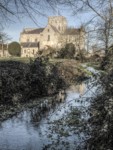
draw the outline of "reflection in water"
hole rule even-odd
[[[80,94],[80,95],[84,94],[85,90],[86,87],[84,83],[81,83],[81,84],[74,86],[76,85],[71,85],[68,90],[72,91],[70,92],[75,92]]]
[[[58,93],[57,97],[54,97],[50,104],[46,99],[45,102],[43,106],[35,107],[32,109],[27,109],[12,118],[7,120],[0,124],[0,150],[42,150],[44,145],[52,142],[48,139],[47,134],[49,134],[49,129],[51,125],[47,122],[52,121],[60,118],[65,114],[67,114],[65,112],[70,110],[69,106],[77,106],[81,104],[74,102],[76,101],[70,101],[77,98],[79,98],[79,96],[84,94],[86,90],[86,88],[85,84],[80,84],[82,85],[72,86],[66,91],[66,97],[61,94],[62,93]],[[57,101],[59,102],[59,98],[61,98],[60,102],[61,100],[64,103],[56,104],[53,102],[57,99],[55,99],[56,98],[58,99]],[[70,105],[66,105],[69,101],[70,103]],[[63,99],[64,96],[65,101]],[[72,137],[71,139],[68,140],[72,140]],[[59,91],[62,92],[64,91]]]

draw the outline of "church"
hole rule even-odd
[[[39,50],[45,50],[49,47],[56,49],[61,49],[59,48],[65,47],[65,45],[69,43],[73,43],[77,51],[78,50],[84,50],[85,48],[85,30],[83,27],[77,28],[69,28],[68,25],[66,18],[63,16],[52,16],[48,18],[48,23],[45,28],[27,28],[23,29],[23,30],[20,34],[21,55],[21,57],[36,57],[38,53]]]

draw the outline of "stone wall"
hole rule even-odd
[[[0,44],[0,57],[9,57],[10,55],[8,51],[8,45],[6,44]]]
[[[78,35],[64,35],[60,36],[59,40],[59,44],[60,42],[63,48],[65,45],[69,43],[73,43],[75,46],[75,47],[77,50],[81,49],[85,49],[85,33],[81,35],[76,34]]]
[[[36,42],[40,41],[40,34],[27,34],[21,33],[20,37],[19,41],[20,39],[20,43],[31,42],[35,42],[38,41]]]
[[[47,47],[48,46],[53,47],[53,48],[57,47],[58,42],[58,38],[59,34],[56,32],[54,30],[50,25],[47,25],[47,26],[42,33],[41,37],[40,38],[40,49],[43,49]]]
[[[21,51],[21,57],[36,57],[38,52],[38,48],[36,47],[28,47],[30,48],[23,47]]]
[[[61,16],[52,16],[54,17],[49,17],[48,21],[48,25],[49,24],[55,27],[56,27],[57,30],[61,33],[62,33],[66,30],[67,26],[67,21],[65,17]]]

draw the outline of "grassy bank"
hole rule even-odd
[[[82,67],[82,64],[75,60],[71,59],[60,59],[58,60],[52,60],[52,64],[53,63],[57,64],[59,72],[60,72],[60,76],[61,74],[63,79],[66,83],[71,84],[73,84],[74,82],[74,84],[78,82],[81,82],[85,80],[91,76],[92,76],[92,73],[91,72],[86,69],[88,68]]]

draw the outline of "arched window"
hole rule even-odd
[[[34,48],[33,50],[33,55],[34,53]]]
[[[37,42],[37,38],[36,37],[35,42]]]
[[[48,41],[50,41],[50,35],[48,35]]]
[[[38,45],[38,49],[40,49],[40,42],[38,42],[37,47]]]
[[[28,42],[31,40],[27,39],[27,43]]]

